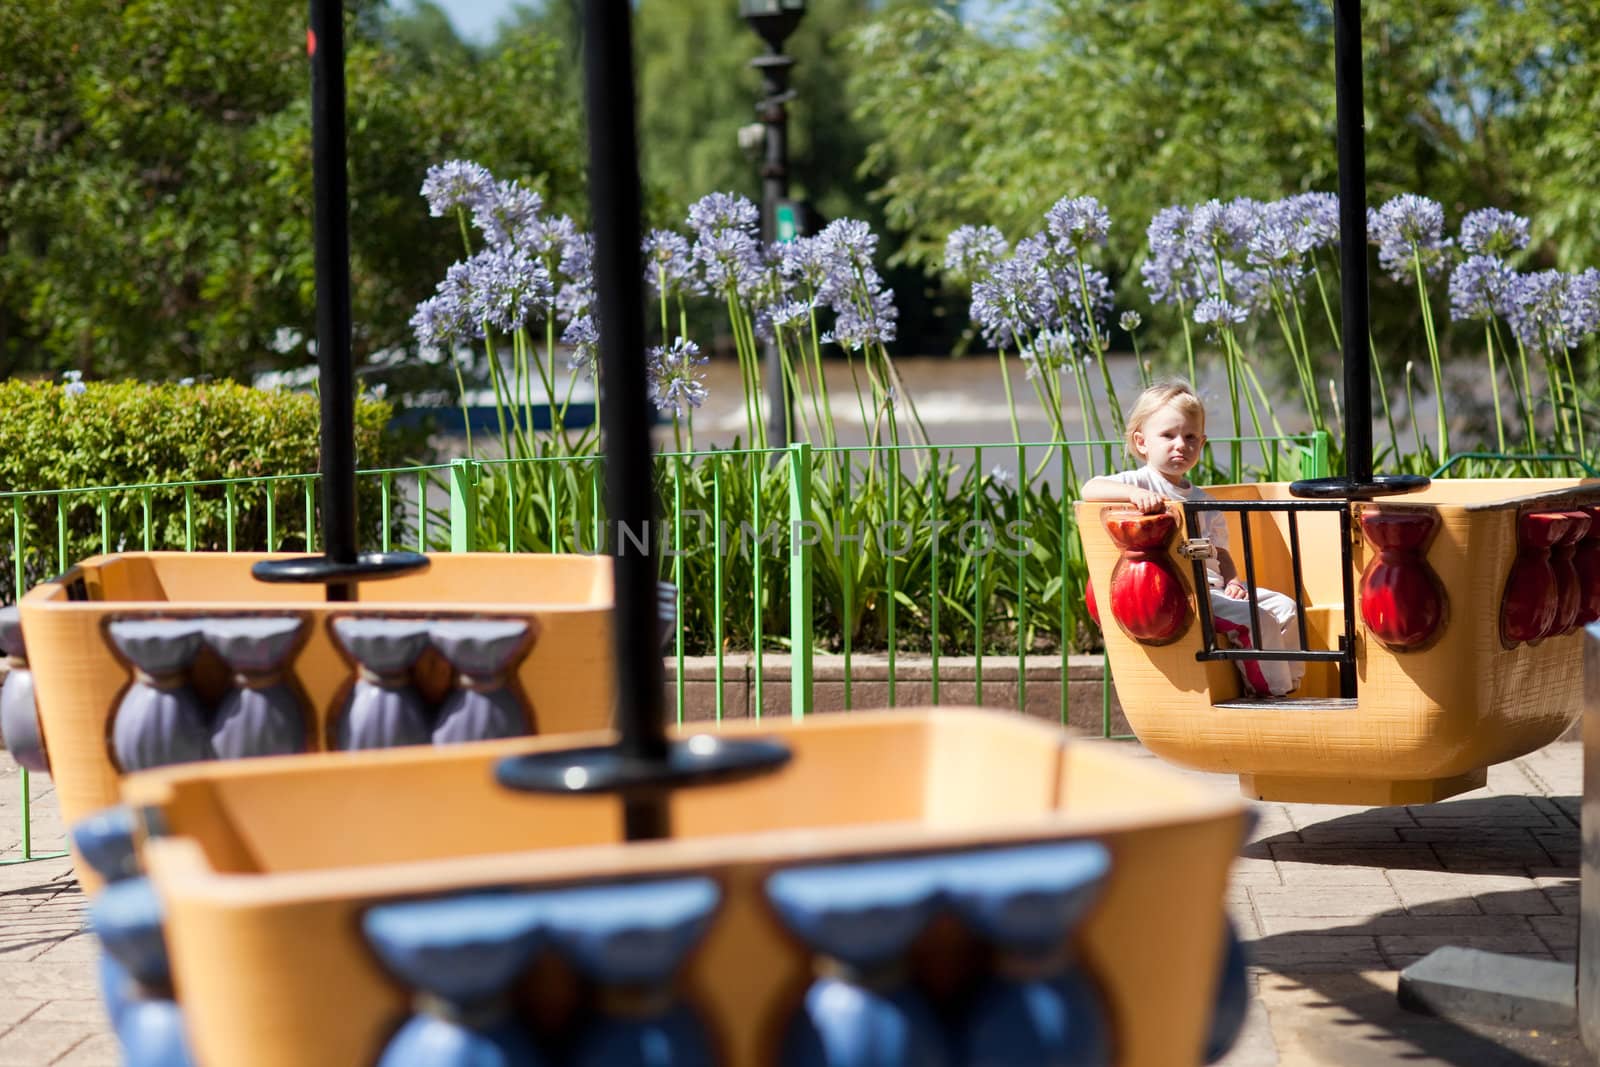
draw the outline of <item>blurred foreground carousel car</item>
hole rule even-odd
[[[1079,503],[1078,513],[1093,589],[1110,591],[1096,603],[1120,700],[1135,734],[1154,752],[1180,765],[1239,775],[1243,794],[1269,800],[1355,804],[1427,803],[1485,785],[1487,766],[1521,756],[1558,738],[1577,718],[1581,696],[1580,627],[1600,618],[1600,480],[1552,479],[1438,480],[1404,496],[1378,500],[1294,500],[1285,484],[1208,486],[1216,503],[1185,503],[1151,516],[1124,507]],[[1225,647],[1212,624],[1203,563],[1212,546],[1194,536],[1206,509],[1224,512],[1235,561],[1246,584],[1292,593],[1301,606],[1299,639],[1310,661],[1300,687],[1285,698],[1262,699],[1245,693],[1232,660],[1259,658],[1260,639]]]
[[[1243,802],[1183,777],[1007,713],[948,709],[817,716],[803,723],[727,725],[718,738],[762,737],[786,744],[791,758],[773,774],[670,794],[671,839],[626,842],[618,797],[529,795],[497,783],[497,767],[509,757],[603,744],[609,736],[516,739],[448,749],[417,748],[177,766],[124,779],[125,804],[78,823],[75,848],[109,884],[92,902],[92,922],[106,949],[105,992],[131,1067],[192,1063],[250,1067],[464,1067],[468,1065],[888,1067],[1199,1064],[1222,1055],[1241,1026],[1247,997],[1243,959],[1221,906],[1230,864],[1250,821]]]

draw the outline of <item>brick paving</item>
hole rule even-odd
[[[1592,1064],[1572,1034],[1462,1027],[1401,1011],[1394,1000],[1397,971],[1442,944],[1473,947],[1539,958],[1574,959],[1577,934],[1581,745],[1563,742],[1490,770],[1488,787],[1439,804],[1386,808],[1261,804],[1259,824],[1237,862],[1227,904],[1251,953],[1254,996],[1245,1033],[1223,1065],[1241,1067],[1471,1064],[1475,1067]],[[93,939],[84,930],[85,906],[65,859],[0,866],[0,1067],[110,1067],[119,1061],[97,996]],[[15,766],[0,756],[0,862],[19,853],[20,794]],[[34,849],[60,850],[64,839],[48,779],[34,776]],[[1230,777],[1185,771],[1225,792],[1235,788]],[[1089,741],[1151,757],[1133,744]]]

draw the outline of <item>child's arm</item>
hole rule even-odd
[[[1224,581],[1223,594],[1233,599],[1245,599],[1249,596],[1245,585],[1237,576],[1237,569],[1228,550],[1220,547],[1217,550],[1219,570]]]
[[[1166,510],[1166,500],[1158,494],[1147,489],[1112,478],[1102,476],[1093,478],[1081,488],[1082,500],[1104,502],[1128,502],[1145,514],[1154,514]]]

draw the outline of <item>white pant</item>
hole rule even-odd
[[[1256,591],[1260,640],[1262,650],[1297,650],[1301,648],[1297,621],[1298,609],[1293,599],[1275,591],[1258,587]],[[1300,684],[1306,665],[1304,661],[1272,661],[1238,660],[1237,665],[1248,689],[1257,694],[1279,696],[1289,693]],[[1227,636],[1235,648],[1254,648],[1249,623],[1249,599],[1233,599],[1214,588],[1209,590],[1214,630]]]

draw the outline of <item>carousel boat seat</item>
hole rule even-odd
[[[321,587],[255,581],[252,565],[281,557],[263,553],[157,553],[96,556],[28,592],[19,606],[21,628],[0,626],[0,637],[33,688],[25,701],[7,680],[6,716],[31,723],[38,745],[22,756],[53,775],[65,818],[74,822],[117,801],[117,781],[122,774],[181,762],[467,741],[597,729],[608,724],[613,700],[611,661],[612,560],[602,556],[467,553],[435,555],[426,569],[361,585],[357,601],[328,602]]]
[[[1301,687],[1284,699],[1245,696],[1235,663],[1206,647],[1183,508],[1144,517],[1125,507],[1080,502],[1077,511],[1093,588],[1112,591],[1098,600],[1113,678],[1132,729],[1153,752],[1182,765],[1238,775],[1245,794],[1271,800],[1365,804],[1430,802],[1485,784],[1487,766],[1534,750],[1561,735],[1578,713],[1581,669],[1575,632],[1600,611],[1600,482],[1574,479],[1436,480],[1422,492],[1371,501],[1295,502],[1284,483],[1209,487],[1224,507],[1242,503],[1248,510],[1225,512],[1234,562],[1244,576],[1246,537],[1256,585],[1292,595],[1298,587],[1311,660]]]
[[[1197,1064],[1225,1053],[1248,1001],[1243,962],[1221,907],[1228,869],[1249,819],[1241,800],[1005,712],[941,709],[814,717],[802,723],[725,725],[722,735],[780,739],[792,756],[775,774],[670,794],[671,839],[625,842],[617,797],[528,795],[497,785],[494,768],[506,757],[603,741],[603,735],[185,765],[128,776],[122,814],[104,814],[77,829],[79,850],[141,906],[110,915],[114,1003],[166,1003],[129,1022],[123,1043],[166,1039],[176,1010],[191,1062],[246,1067],[342,1067],[352,1063],[459,1064],[438,1050],[501,1051],[499,1062],[574,1064],[708,1063],[728,1067],[1065,1062],[1150,1067]],[[128,942],[150,947],[151,914],[159,914],[161,963],[127,974]]]

